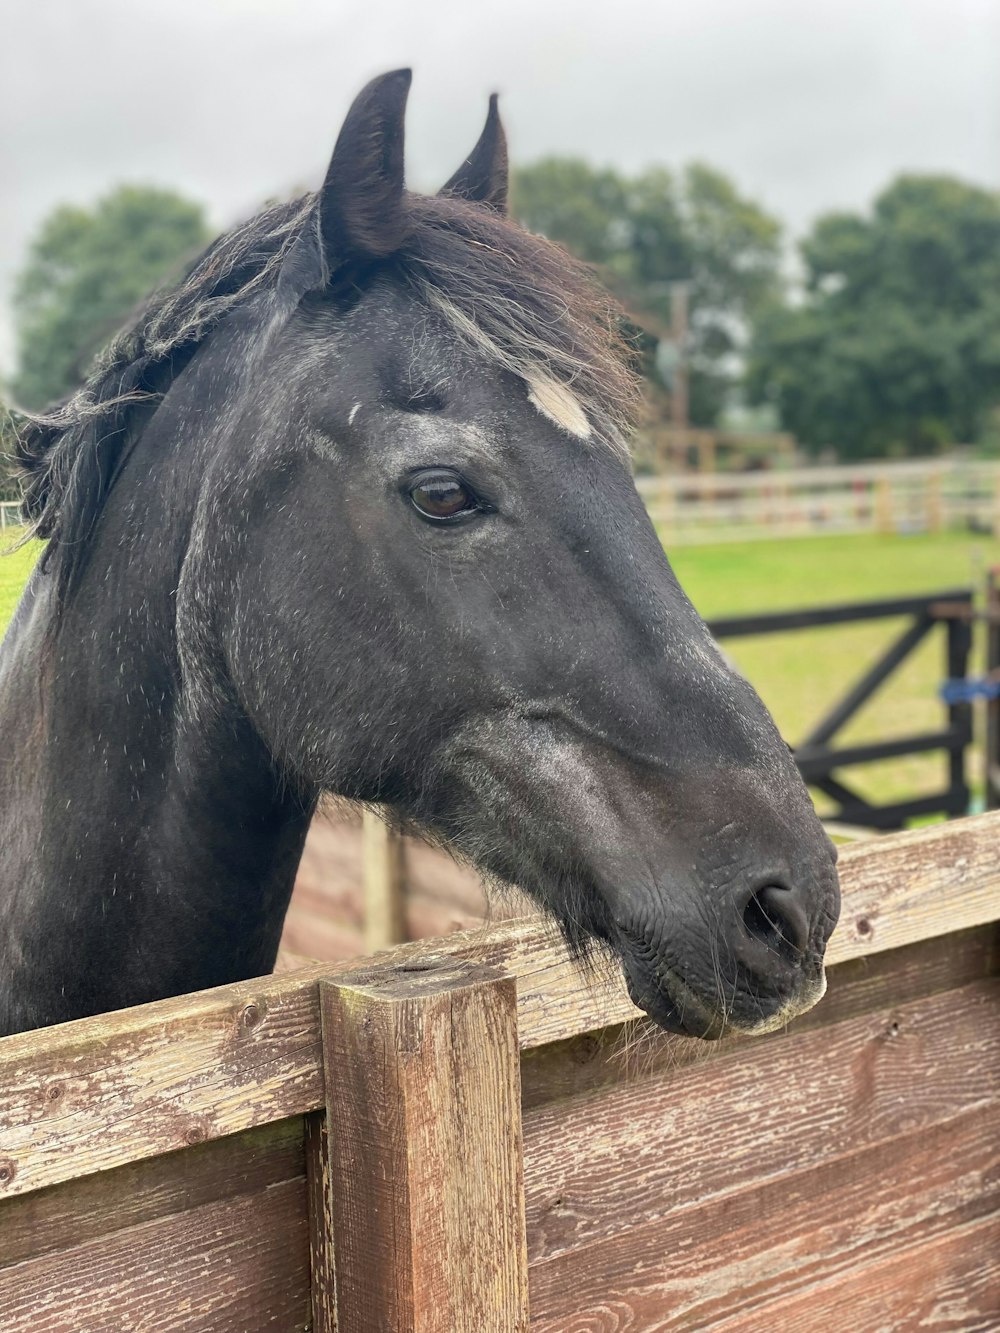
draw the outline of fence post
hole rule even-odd
[[[943,497],[942,493],[943,479],[942,470],[936,469],[927,477],[927,510],[926,523],[929,533],[940,533],[943,528]]]
[[[985,805],[987,810],[1000,809],[1000,700],[989,698],[986,704],[986,724],[984,741],[985,779]],[[986,673],[988,678],[995,678],[1000,670],[1000,568],[994,566],[987,573],[985,610],[987,614],[986,633]]]
[[[515,980],[474,965],[429,959],[320,985],[327,1106],[329,1172],[338,1333],[524,1333],[528,1325],[527,1270]]]
[[[405,940],[402,850],[401,839],[374,810],[364,809],[362,816],[362,875],[365,952],[373,953]]]
[[[317,1112],[306,1116],[304,1123],[304,1141],[308,1206],[311,1289],[311,1316],[310,1333],[338,1333],[333,1244],[333,1205],[330,1177],[329,1147],[326,1112]]]
[[[972,703],[956,703],[948,705],[949,726],[961,737],[949,751],[949,781],[950,793],[958,804],[957,814],[968,814],[969,796],[967,776],[965,770],[965,749],[972,740],[973,728]],[[956,618],[946,620],[947,646],[946,674],[948,679],[967,679],[972,639],[972,626],[970,621]]]
[[[876,531],[880,534],[892,534],[894,530],[892,494],[891,482],[888,476],[882,475],[875,481],[875,507]]]

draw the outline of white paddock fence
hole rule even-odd
[[[684,474],[639,478],[637,484],[651,516],[672,544],[864,532],[897,533],[936,532],[954,528],[1000,535],[1000,463],[950,460],[844,465],[761,472]]]
[[[0,532],[5,532],[10,529],[22,525],[21,504],[17,501],[0,501]]]
[[[957,528],[1000,536],[1000,462],[933,461],[929,462],[873,463],[742,473],[674,474],[638,478],[637,485],[651,516],[672,544],[860,532],[907,533]],[[0,533],[22,525],[21,505],[16,501],[0,501]]]

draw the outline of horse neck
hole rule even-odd
[[[0,668],[0,732],[12,737],[17,771],[0,772],[0,845],[17,848],[0,869],[0,1031],[49,1023],[269,972],[315,798],[283,783],[259,737],[237,706],[218,692],[210,703],[193,704],[182,683],[175,629],[175,595],[189,528],[158,499],[156,448],[138,450],[102,515],[84,573],[62,610],[52,608],[51,575],[35,575]],[[143,476],[141,522],[122,523],[135,501],[127,484],[127,473]]]

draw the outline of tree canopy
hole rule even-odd
[[[22,407],[38,409],[70,392],[81,380],[95,354],[149,292],[208,243],[210,236],[202,206],[170,190],[124,185],[100,200],[91,210],[69,205],[59,206],[42,225],[14,288],[14,309],[18,343],[18,371],[12,385],[13,397]]]
[[[1000,195],[944,176],[901,176],[877,198],[870,214],[832,213],[820,218],[800,247],[802,281],[790,299],[783,275],[780,224],[718,171],[697,163],[677,173],[657,166],[632,175],[571,158],[552,157],[521,168],[514,175],[513,210],[520,220],[594,265],[653,340],[670,335],[672,284],[688,286],[690,315],[688,355],[692,423],[713,425],[729,391],[741,381],[749,401],[775,407],[783,426],[814,452],[831,446],[844,458],[931,452],[944,445],[1000,437]],[[211,239],[202,206],[170,190],[122,185],[89,209],[62,205],[42,224],[14,290],[20,366],[11,387],[15,403],[37,409],[69,392],[83,377],[94,355],[145,296]],[[648,358],[648,374],[669,379],[669,364]]]
[[[678,174],[657,166],[632,176],[571,158],[549,158],[519,169],[514,176],[513,211],[526,226],[559,242],[586,261],[599,266],[605,279],[639,322],[659,337],[669,332],[671,283],[689,283],[690,330],[688,354],[691,370],[691,414],[694,422],[711,425],[736,374],[734,359],[759,308],[777,300],[781,254],[781,225],[758,205],[742,196],[726,176],[707,166],[694,163]]]
[[[905,175],[896,180],[876,200],[870,217],[835,212],[820,219],[800,247],[804,271],[804,294],[800,304],[776,304],[761,311],[756,322],[747,380],[751,398],[775,404],[785,426],[813,451],[831,445],[845,458],[932,452],[943,445],[982,439],[1000,402],[1000,195],[947,177]]]

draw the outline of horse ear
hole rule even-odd
[[[412,75],[407,68],[376,77],[357,96],[344,121],[318,199],[319,229],[327,271],[331,273],[351,262],[385,258],[396,252],[407,238],[409,223],[404,197],[404,113]]]
[[[458,170],[440,190],[439,194],[456,196],[484,204],[503,216],[507,211],[508,177],[508,161],[506,137],[498,114],[498,97],[495,93],[490,96],[487,120],[477,144]]]

